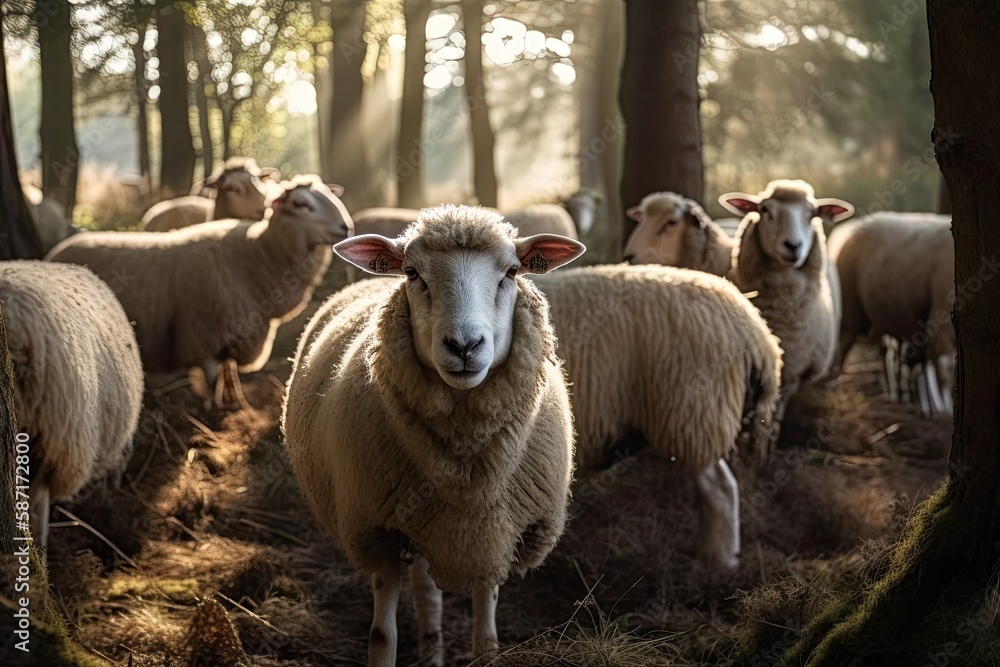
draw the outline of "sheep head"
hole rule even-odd
[[[418,219],[402,236],[392,239],[372,234],[359,236],[339,243],[334,249],[345,260],[370,273],[406,276],[405,287],[415,352],[422,365],[437,372],[441,379],[454,389],[469,390],[481,384],[490,370],[504,363],[510,351],[515,303],[519,289],[516,276],[527,273],[545,273],[578,257],[586,249],[578,242],[552,233],[517,239],[517,231],[497,212],[473,207],[440,206],[422,210]]]
[[[271,214],[268,225],[285,239],[287,244],[292,245],[291,252],[298,256],[319,246],[331,246],[345,239],[353,232],[354,227],[352,218],[336,194],[316,175],[303,175],[283,184],[283,193],[271,203]]]
[[[835,222],[845,219],[853,214],[854,206],[836,198],[816,199],[812,187],[803,180],[781,180],[771,182],[762,194],[756,195],[736,192],[723,195],[719,198],[720,203],[728,210],[739,215],[752,216],[751,222],[756,228],[756,237],[764,253],[777,265],[790,268],[801,268],[808,258],[817,235],[813,221],[817,218]]]
[[[627,215],[639,223],[629,239],[624,252],[625,261],[632,264],[658,264],[691,268],[685,265],[685,248],[695,243],[694,235],[704,236],[711,221],[700,206],[696,202],[671,192],[661,192],[647,195],[638,206],[629,209]]]

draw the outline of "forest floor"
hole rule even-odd
[[[691,478],[645,450],[603,472],[579,476],[568,531],[542,568],[502,587],[496,616],[503,648],[497,664],[526,665],[724,664],[749,631],[769,638],[759,665],[789,645],[807,615],[837,583],[859,576],[916,502],[931,494],[943,477],[951,433],[950,418],[923,418],[913,406],[891,404],[880,392],[877,349],[862,345],[851,354],[844,373],[830,388],[809,390],[789,411],[775,458],[754,480],[742,479],[742,562],[734,572],[719,573],[698,559],[697,509]],[[373,602],[367,580],[355,573],[331,538],[322,533],[301,496],[280,445],[280,407],[299,321],[286,327],[265,370],[243,378],[249,408],[235,411],[206,410],[181,377],[150,377],[133,455],[118,489],[109,484],[53,509],[48,558],[52,586],[73,636],[85,649],[118,665],[363,665]],[[444,629],[449,664],[468,664],[471,638],[470,599],[464,595],[445,594]],[[417,664],[415,620],[405,592],[399,615],[400,665]],[[197,606],[213,598],[227,611],[243,650],[218,638],[228,631],[225,616]],[[745,596],[761,584],[781,599]],[[0,631],[7,642],[9,613],[0,617]]]

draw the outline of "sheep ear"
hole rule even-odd
[[[342,259],[367,272],[380,275],[402,275],[403,246],[395,240],[386,238],[376,234],[366,234],[349,238],[334,245],[333,249]]]
[[[760,200],[757,196],[744,193],[734,192],[719,196],[719,203],[730,212],[736,215],[742,216],[748,213],[758,211]]]
[[[854,206],[845,201],[834,198],[825,198],[817,200],[817,215],[830,222],[836,223],[851,217],[855,211]]]
[[[686,201],[689,215],[693,220],[696,226],[700,229],[704,229],[708,227],[711,222],[711,219],[698,203],[689,199],[684,201]]]
[[[343,196],[345,190],[343,186],[338,184],[331,183],[327,183],[326,185],[334,195],[338,197],[338,198]]]
[[[572,261],[581,255],[586,249],[582,243],[563,236],[552,234],[539,234],[515,240],[516,253],[522,265],[517,274],[531,273],[543,274]]]
[[[637,206],[627,209],[627,216],[633,220],[638,222],[642,222],[642,211],[641,206]]]

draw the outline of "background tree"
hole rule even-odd
[[[133,72],[137,118],[136,130],[138,151],[138,164],[140,175],[140,197],[147,205],[151,200],[153,189],[149,137],[149,125],[148,102],[149,86],[146,77],[146,63],[145,42],[152,8],[141,0],[133,0],[130,16],[135,30],[135,40],[131,45],[133,60]]]
[[[424,109],[424,78],[427,48],[426,43],[426,26],[432,7],[432,0],[403,0],[406,37],[399,135],[396,164],[396,175],[398,187],[398,203],[400,207],[419,208],[425,204],[424,183],[424,147],[422,142]]]
[[[198,112],[201,153],[203,168],[203,178],[208,177],[214,171],[214,153],[213,140],[210,123],[208,96],[205,90],[213,87],[211,76],[211,66],[208,59],[206,42],[207,38],[201,26],[191,24],[188,29],[191,58],[196,68],[196,77],[192,84],[195,102]]]
[[[42,94],[40,127],[42,176],[42,192],[61,205],[67,215],[71,216],[75,202],[80,156],[74,128],[74,66],[71,52],[73,5],[68,2],[49,2],[38,0],[33,7],[32,20],[37,29],[41,74]]]
[[[636,206],[647,193],[662,190],[673,191],[699,201],[703,199],[703,172],[697,76],[701,35],[697,0],[680,0],[666,4],[655,0],[626,0],[626,43],[619,99],[626,128],[621,193],[624,207]],[[626,238],[635,224],[626,220]]]
[[[186,195],[191,190],[196,156],[189,121],[188,91],[186,51],[185,47],[187,34],[184,15],[180,7],[170,0],[159,0],[157,7],[157,54],[159,58],[159,79],[160,93],[158,99],[161,129],[161,155],[160,182],[161,198]]]
[[[473,185],[478,204],[495,208],[498,204],[498,187],[495,166],[495,136],[490,122],[489,107],[483,69],[482,29],[483,25],[483,0],[462,0],[462,21],[465,38],[465,97],[468,110],[473,160]]]

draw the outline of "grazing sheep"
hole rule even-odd
[[[595,470],[610,461],[613,447],[629,432],[638,430],[662,459],[674,461],[693,473],[702,507],[703,548],[709,559],[729,568],[737,564],[739,551],[739,495],[735,479],[724,459],[739,442],[744,452],[765,458],[778,429],[773,415],[779,394],[780,347],[758,312],[730,282],[705,273],[657,266],[602,266],[564,271],[533,279],[549,301],[553,322],[572,391],[578,470]]]
[[[236,157],[227,161],[223,171],[208,178],[201,187],[202,192],[216,192],[215,200],[202,196],[189,196],[173,198],[153,205],[143,216],[139,226],[140,231],[164,232],[214,220],[237,219],[257,221],[263,218],[267,205],[266,196],[267,190],[261,179],[265,175],[271,175],[275,170],[268,168],[261,169],[252,158]]]
[[[950,413],[956,349],[955,333],[951,321],[951,311],[955,296],[954,277],[954,247],[950,227],[951,216],[928,214],[884,212],[834,228],[830,238],[830,254],[840,275],[843,293],[843,315],[837,349],[835,368],[839,369],[857,336],[867,333],[887,334],[906,343],[901,349],[912,350],[909,361],[923,366],[925,377],[923,386],[927,392],[930,409]]]
[[[22,189],[28,204],[29,210],[41,243],[41,253],[45,254],[61,241],[81,231],[80,229],[68,222],[61,209],[56,203],[43,197],[41,190],[31,184],[22,184]]]
[[[499,583],[540,565],[563,531],[572,472],[572,428],[569,401],[544,298],[532,284],[517,275],[554,269],[583,253],[582,244],[552,234],[517,239],[516,230],[494,212],[480,208],[443,206],[421,211],[418,222],[399,239],[362,235],[336,245],[337,254],[361,269],[380,274],[405,275],[406,280],[369,280],[349,287],[331,298],[311,321],[299,342],[281,421],[292,468],[319,522],[340,541],[354,567],[371,575],[376,610],[369,639],[369,665],[395,665],[396,641],[395,611],[400,590],[401,552],[411,553],[414,600],[420,622],[420,656],[428,664],[443,665],[440,588],[473,591],[474,647],[477,651],[496,649],[495,610]]]
[[[658,192],[645,196],[639,205],[628,210],[628,216],[639,223],[629,239],[624,252],[624,260],[631,264],[659,264],[702,271],[720,276],[726,276],[731,271],[733,241],[720,227],[716,225],[696,202],[671,192]]]
[[[757,293],[750,299],[759,309],[771,330],[780,341],[783,352],[781,411],[802,384],[813,382],[826,374],[833,358],[839,319],[839,285],[836,272],[828,260],[822,218],[837,222],[853,214],[853,205],[837,199],[815,199],[812,186],[802,180],[779,180],[771,182],[761,194],[730,193],[720,197],[720,203],[734,213],[745,213],[735,240],[733,281],[743,293]]]
[[[286,184],[285,194],[274,202],[269,220],[254,222],[231,220],[208,223],[167,233],[111,232],[80,234],[60,244],[45,258],[49,261],[85,264],[112,286],[135,328],[146,371],[159,372],[201,366],[210,384],[216,379],[219,361],[246,371],[257,371],[267,360],[278,325],[293,318],[304,308],[331,261],[333,244],[347,237],[352,226],[350,215],[336,196],[316,177],[305,176]]]
[[[14,404],[17,427],[30,436],[30,484],[30,515],[33,537],[44,547],[47,543],[49,503],[74,497],[87,483],[118,467],[130,451],[142,404],[143,375],[135,336],[123,310],[108,287],[84,267],[48,264],[37,261],[0,261],[0,305],[6,325],[15,378]]]

